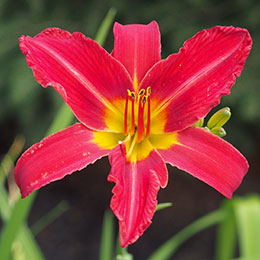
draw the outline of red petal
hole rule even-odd
[[[35,144],[31,147],[21,156],[16,165],[15,172],[15,179],[17,184],[21,190],[22,197],[25,197],[35,190],[51,182],[62,178],[66,175],[70,174],[85,167],[89,164],[94,162],[103,156],[108,154],[108,150],[102,149],[96,144],[92,142],[93,137],[93,133],[82,124],[78,123],[66,129],[56,133],[44,139],[39,143]]]
[[[141,81],[145,74],[155,63],[161,59],[160,52],[161,52],[160,35],[159,29],[157,23],[154,21],[147,25],[142,25],[138,24],[128,25],[123,26],[118,23],[115,23],[114,28],[114,34],[115,38],[114,45],[113,56],[123,64],[131,75],[132,79],[136,78],[137,84]]]
[[[178,141],[181,145],[173,145],[169,150],[159,150],[160,155],[161,154],[165,161],[189,173],[213,187],[225,196],[231,198],[234,191],[237,189],[248,170],[248,164],[246,160],[240,152],[234,148],[231,144],[203,129],[191,127],[178,133]]]
[[[174,54],[155,65],[151,71],[147,73],[145,78],[140,87],[145,88],[150,85],[152,96],[162,102],[157,112],[161,111],[167,108],[168,120],[165,127],[165,131],[169,132],[181,130],[191,125],[203,117],[215,106],[220,102],[221,96],[229,94],[231,86],[235,83],[236,77],[240,76],[242,70],[246,59],[251,49],[252,40],[247,30],[239,28],[218,26],[211,29],[201,31],[192,38],[184,43],[184,46],[178,54]]]
[[[108,177],[108,181],[116,183],[112,191],[114,195],[111,201],[111,208],[119,220],[120,234],[120,243],[121,247],[124,247],[135,242],[140,237],[150,224],[157,204],[157,194],[160,187],[165,187],[167,184],[167,180],[168,176],[166,167],[161,157],[157,152],[153,151],[150,154],[145,160],[134,163],[130,163],[126,162],[124,145],[123,144],[114,148],[109,155],[109,159],[112,167]]]
[[[128,89],[133,89],[133,85],[129,75],[124,67],[115,59],[95,42],[80,33],[70,33],[57,28],[49,28],[33,38],[26,36],[21,36],[20,41],[20,47],[24,55],[27,55],[26,59],[28,64],[33,70],[36,80],[45,87],[51,85],[59,92],[65,101],[71,108],[79,120],[91,128],[101,130],[107,129],[103,118],[104,108],[105,106],[113,108],[110,101],[116,98],[125,98]]]

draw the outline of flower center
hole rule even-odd
[[[137,96],[135,92],[127,91],[127,95],[125,103],[124,124],[124,134],[127,135],[134,136],[134,143],[140,143],[144,138],[148,138],[150,135],[150,116],[151,112],[150,108],[150,104],[151,86],[146,89],[141,89]],[[137,117],[135,117],[135,113],[137,110]],[[128,120],[132,122],[129,124]],[[137,109],[134,108],[137,107]]]

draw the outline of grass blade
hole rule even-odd
[[[44,256],[43,256],[41,251],[30,230],[27,226],[26,224],[22,224],[21,228],[18,234],[18,236],[16,242],[20,244],[22,247],[23,252],[25,256],[25,259],[42,260],[44,259]],[[9,218],[11,213],[11,209],[8,203],[8,195],[6,191],[4,186],[0,183],[0,215],[4,222],[5,223],[7,222]]]
[[[239,243],[240,253],[242,258],[249,258],[260,259],[260,197],[256,195],[253,195],[246,198],[237,198],[233,200],[234,210],[236,216],[237,226],[239,238]]]
[[[102,229],[101,239],[100,254],[99,259],[102,260],[112,260],[113,256],[113,251],[114,233],[114,227],[113,216],[110,210],[107,210],[104,215],[104,217]]]
[[[8,203],[8,195],[4,186],[0,181],[0,214],[1,218],[5,221],[3,222],[7,221],[10,215],[11,211],[10,207]]]
[[[172,206],[172,203],[171,202],[167,202],[165,203],[161,203],[157,204],[156,208],[156,212],[164,209]]]
[[[227,217],[226,212],[222,210],[217,210],[207,215],[200,218],[189,225],[182,230],[166,242],[149,257],[148,260],[166,260],[170,259],[171,255],[175,253],[179,246],[185,241],[197,233],[209,227],[218,223]]]
[[[30,227],[31,230],[34,235],[38,235],[37,234],[60,216],[69,209],[69,205],[66,201],[62,201],[52,209],[45,215],[42,217]]]
[[[223,260],[232,259],[232,257],[234,257],[236,241],[236,230],[235,217],[232,206],[233,202],[228,200],[225,200],[221,207],[222,209],[226,211],[227,215],[227,218],[223,219],[218,226],[216,242],[216,260]]]
[[[35,239],[30,229],[24,224],[23,223],[18,234],[17,238],[17,242],[21,245],[23,254],[24,254],[26,260],[27,259],[39,260],[43,260],[45,259],[40,248],[39,248],[38,244]]]
[[[103,45],[109,31],[114,20],[116,13],[116,9],[114,8],[110,8],[105,18],[100,26],[98,31],[95,37],[95,41],[98,42],[101,46]]]
[[[9,150],[2,160],[1,162],[0,169],[0,182],[3,184],[8,174],[14,165],[14,161],[16,160],[18,156],[21,152],[24,146],[25,141],[23,137],[19,136],[16,136]]]
[[[34,194],[32,194],[26,198],[22,200],[21,199],[17,202],[12,210],[12,212],[8,221],[4,224],[2,232],[0,239],[0,259],[4,260],[9,259],[12,244],[16,236],[17,232],[20,228],[21,226],[24,222],[29,212],[28,210],[31,206],[33,199],[30,198],[34,196]]]

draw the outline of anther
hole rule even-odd
[[[145,90],[143,89],[142,88],[139,92],[138,96],[140,97],[144,95],[145,94]]]
[[[147,91],[147,93],[148,98],[151,94],[151,87],[148,87],[146,93]]]

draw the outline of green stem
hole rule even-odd
[[[109,210],[107,210],[104,215],[102,230],[101,240],[100,251],[99,259],[102,260],[112,260],[113,251],[114,233],[114,232],[113,213]]]
[[[120,247],[120,236],[118,235],[116,250],[116,256],[115,260],[133,260],[133,256],[132,255],[128,253],[128,247],[123,247],[125,248]]]

